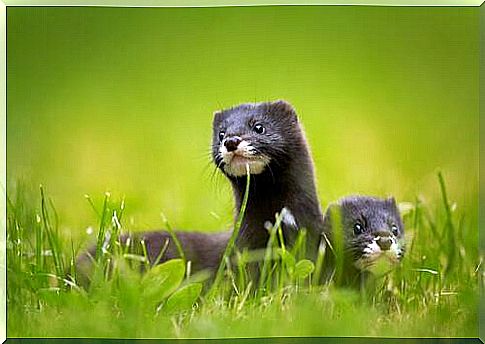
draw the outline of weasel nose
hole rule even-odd
[[[385,251],[390,249],[392,242],[390,237],[381,237],[377,242],[377,243],[381,249],[381,250]]]
[[[240,145],[241,139],[241,138],[237,136],[232,136],[234,137],[229,137],[224,141],[224,145],[229,153],[230,152],[237,150],[239,143]]]
[[[387,231],[380,231],[376,233],[377,244],[378,244],[381,250],[385,251],[389,250],[392,244],[392,240],[389,232]]]

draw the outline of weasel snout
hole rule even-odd
[[[228,152],[236,151],[238,148],[238,147],[242,140],[239,136],[232,136],[234,137],[229,137],[225,139],[223,143],[226,148]]]
[[[382,230],[375,233],[375,237],[374,239],[382,251],[386,251],[390,249],[393,242],[392,233],[386,230]]]

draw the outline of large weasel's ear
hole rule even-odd
[[[291,104],[284,100],[276,100],[278,101],[271,102],[270,105],[270,111],[275,114],[288,116],[288,117],[292,118],[297,119],[297,115],[295,110]]]
[[[222,119],[222,114],[223,116],[222,110],[217,110],[219,111],[214,111],[213,116],[213,123],[214,125],[220,123]]]

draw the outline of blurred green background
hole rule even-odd
[[[97,221],[83,194],[90,194],[99,204],[105,191],[110,191],[115,199],[125,195],[127,204],[125,226],[134,229],[161,228],[160,212],[164,212],[174,227],[186,229],[217,230],[231,226],[232,199],[229,185],[220,174],[211,179],[213,168],[209,159],[212,114],[215,110],[243,102],[286,99],[295,106],[304,125],[314,157],[322,205],[350,193],[395,195],[399,201],[413,201],[417,195],[431,201],[439,192],[435,171],[442,168],[447,179],[451,198],[460,204],[470,204],[478,198],[478,150],[479,136],[478,113],[478,10],[471,8],[421,8],[283,6],[277,7],[185,8],[7,8],[8,65],[7,108],[7,170],[9,191],[21,180],[35,188],[42,182],[57,207],[63,226],[77,237]]]

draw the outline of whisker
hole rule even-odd
[[[221,154],[217,154],[214,158],[214,165],[215,165],[213,170],[211,174],[211,180],[213,180],[218,170],[218,169],[222,168],[223,160],[223,158],[219,155]]]
[[[207,161],[204,165],[203,169],[202,170],[203,174],[204,174],[210,169],[211,169],[213,163],[211,162],[213,161]]]

